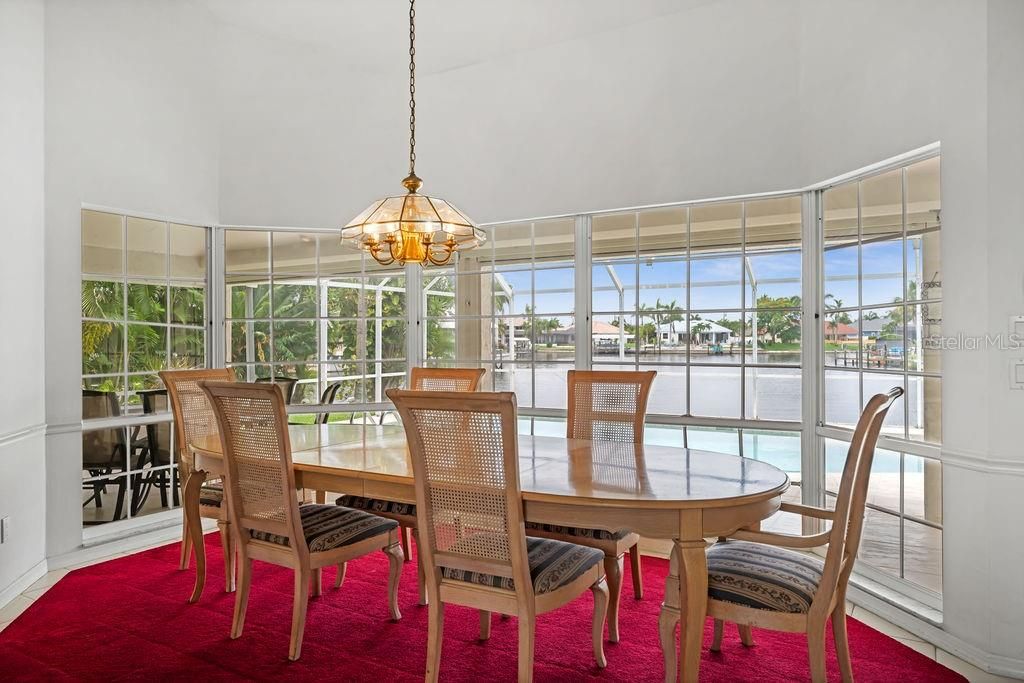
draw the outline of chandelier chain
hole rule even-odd
[[[416,106],[415,99],[415,0],[410,0],[409,17],[409,89],[410,99],[409,103],[410,113],[409,121],[410,127],[410,136],[409,141],[410,145],[409,160],[410,175],[415,175],[415,163],[416,159],[415,148],[416,141],[415,136],[415,125],[416,121],[415,110]]]

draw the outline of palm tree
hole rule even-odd
[[[696,335],[699,344],[699,336],[703,333],[711,330],[711,324],[707,321],[697,319],[697,322],[691,326],[690,331],[691,335]]]
[[[831,325],[833,337],[833,342],[838,340],[837,328],[840,323],[850,325],[852,321],[847,313],[840,310],[843,306],[843,301],[831,294],[827,294],[824,298],[826,310],[831,312],[826,314],[828,318],[831,317]]]

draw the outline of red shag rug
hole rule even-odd
[[[381,553],[350,563],[343,588],[333,590],[334,568],[324,569],[324,596],[310,600],[302,657],[298,662],[287,662],[291,610],[292,572],[256,561],[244,634],[237,640],[229,640],[234,595],[223,593],[223,565],[216,534],[207,537],[208,582],[199,604],[187,605],[195,570],[177,570],[178,543],[70,572],[0,634],[0,679],[7,681],[204,681],[241,680],[422,681],[427,637],[427,608],[417,606],[415,563],[405,564],[400,593],[401,622],[391,623],[386,612],[387,561]],[[641,601],[633,600],[628,574],[624,581],[620,644],[606,644],[608,667],[599,671],[593,663],[590,639],[592,601],[588,593],[569,606],[538,618],[535,669],[536,681],[662,681],[663,665],[656,632],[668,562],[644,557],[646,597]],[[710,653],[710,621],[706,625],[701,668],[701,681],[799,681],[809,679],[805,637],[754,629],[756,647],[744,649],[734,626],[728,626],[721,653]],[[465,682],[515,680],[518,634],[515,619],[494,619],[490,641],[477,642],[478,616],[468,609],[448,606],[446,612],[441,680]],[[964,681],[960,675],[852,618],[848,626],[854,673],[858,681]],[[828,654],[829,680],[840,680],[833,650]]]

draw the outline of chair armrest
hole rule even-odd
[[[783,502],[780,507],[780,511],[792,513],[824,520],[833,520],[835,515],[834,511],[822,508],[787,502]]]
[[[829,542],[830,530],[812,535],[792,535],[750,530],[738,530],[727,537],[733,539],[763,543],[771,545],[794,548],[812,548],[825,545]]]

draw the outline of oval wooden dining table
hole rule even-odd
[[[779,510],[782,495],[789,485],[788,475],[770,464],[728,454],[676,447],[519,435],[520,480],[526,521],[612,530],[630,528],[646,538],[671,539],[673,544],[658,629],[664,656],[666,681],[675,681],[679,673],[675,627],[680,622],[681,680],[697,682],[707,601],[706,539],[726,535],[739,528],[756,525]],[[415,503],[413,472],[402,426],[349,425],[336,423],[323,425],[290,425],[296,485],[301,488]],[[223,476],[220,439],[214,438],[192,444],[197,472],[186,481],[184,496],[197,498],[203,478]],[[194,520],[189,528],[194,544],[202,543],[201,520]],[[198,572],[196,590],[201,591],[204,572]]]

